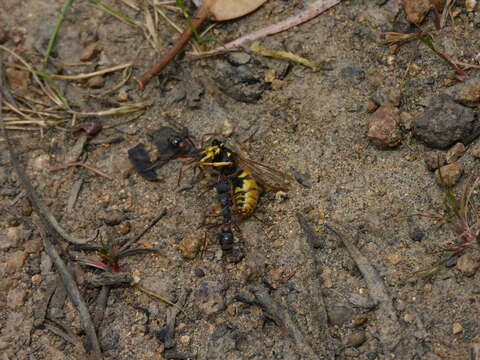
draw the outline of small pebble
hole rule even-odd
[[[129,96],[127,91],[123,89],[124,90],[120,90],[117,95],[117,100],[120,102],[125,102],[129,100]]]
[[[182,256],[188,260],[193,260],[196,256],[202,245],[204,241],[204,236],[203,231],[197,231],[183,239],[178,246],[180,252]]]
[[[50,160],[50,156],[47,154],[40,154],[40,155],[36,157],[32,160],[30,166],[31,164],[32,169],[38,171],[49,168]]]
[[[452,325],[452,334],[455,335],[459,334],[459,333],[463,332],[464,329],[463,328],[461,324],[457,322]]]
[[[446,154],[446,160],[447,164],[451,164],[455,162],[466,152],[466,148],[464,144],[460,142],[458,143],[457,143],[448,150]]]
[[[41,239],[40,238],[36,238],[28,241],[24,244],[24,248],[26,252],[30,254],[34,254],[38,253],[42,250],[43,246],[43,243]]]
[[[475,255],[471,253],[467,253],[458,258],[457,264],[457,268],[466,276],[470,277],[474,276],[477,271],[480,267],[480,260],[478,255]]]
[[[472,12],[474,11],[477,4],[477,0],[465,0],[465,6],[468,12]]]
[[[5,273],[8,274],[14,274],[20,272],[24,264],[24,263],[28,256],[27,252],[22,251],[18,251],[13,253],[12,253],[8,258],[5,264]]]
[[[196,267],[194,271],[195,275],[196,276],[200,278],[205,276],[205,271],[200,267]]]
[[[39,284],[42,280],[42,276],[40,274],[36,274],[32,276],[31,281],[34,284]]]
[[[126,216],[125,215],[122,211],[114,209],[115,210],[103,210],[99,212],[98,217],[99,219],[103,221],[106,225],[113,226],[119,225],[122,221],[126,220]]]
[[[425,236],[425,234],[422,230],[417,227],[412,230],[409,235],[410,235],[411,240],[418,242],[422,240]]]
[[[33,210],[30,202],[28,198],[24,198],[20,201],[21,213],[24,216],[29,216],[32,214]]]
[[[368,101],[364,106],[364,111],[370,113],[374,112],[378,107],[377,103],[373,101]]]
[[[408,323],[413,323],[415,320],[415,315],[414,315],[410,313],[405,313],[403,317],[403,320]]]
[[[435,177],[437,184],[442,185],[449,187],[452,187],[457,184],[461,177],[463,173],[464,169],[462,164],[458,163],[455,163],[443,166],[435,171]]]
[[[404,9],[408,19],[411,23],[416,24],[420,24],[431,9],[431,4],[430,0],[404,0]]]
[[[364,330],[358,330],[352,332],[346,336],[345,341],[345,345],[348,346],[358,347],[362,345],[366,340],[366,335]]]
[[[381,106],[370,117],[368,125],[368,138],[373,145],[379,149],[386,149],[395,147],[399,145],[401,141],[401,133],[399,127],[399,113],[398,109],[392,106]]]
[[[88,87],[93,88],[99,88],[103,87],[105,82],[105,78],[99,74],[88,79],[87,84]]]
[[[449,87],[442,91],[442,93],[452,97],[455,101],[462,104],[466,106],[474,107],[479,105],[480,101],[480,77],[478,76],[476,77],[472,77],[468,79],[453,86]]]
[[[131,228],[130,222],[126,221],[115,226],[116,231],[121,235],[126,235],[130,232]]]
[[[93,42],[86,46],[83,50],[80,56],[80,61],[85,62],[93,60],[101,51],[102,49],[101,45],[97,42]]]
[[[328,309],[328,314],[329,322],[333,325],[341,326],[346,323],[352,320],[352,319],[355,315],[355,314],[354,310],[348,307],[344,306],[335,306],[330,309]]]
[[[7,297],[7,304],[10,309],[18,308],[24,305],[26,298],[27,294],[26,290],[21,288],[15,287],[13,287],[13,288],[9,290]]]
[[[234,53],[229,53],[226,57],[227,61],[232,65],[236,66],[248,64],[247,63],[251,61],[251,57],[248,53],[244,52],[232,52]]]
[[[19,89],[25,91],[28,87],[30,83],[30,73],[26,71],[18,70],[10,68],[5,69],[5,74],[7,78],[9,84],[12,89]]]
[[[438,152],[430,151],[423,154],[424,161],[426,166],[429,171],[434,171],[440,167],[446,165],[446,154],[442,152]]]
[[[288,199],[288,193],[287,193],[283,191],[277,191],[275,194],[275,198],[276,202],[280,203]]]

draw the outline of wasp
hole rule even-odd
[[[201,158],[196,165],[198,167],[205,167],[210,166],[222,176],[230,180],[233,186],[233,209],[235,214],[241,218],[247,217],[253,213],[257,204],[262,190],[288,190],[291,180],[289,175],[264,164],[252,160],[245,156],[239,151],[234,151],[228,147],[218,139],[214,139],[210,145],[200,152]]]

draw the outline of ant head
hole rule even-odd
[[[212,146],[216,146],[221,147],[222,145],[221,141],[217,139],[213,139],[215,140],[212,140]]]

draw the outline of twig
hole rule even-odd
[[[83,179],[81,178],[76,181],[72,187],[67,203],[67,213],[71,213],[76,202],[82,185],[83,183]]]
[[[253,41],[287,30],[292,27],[303,23],[312,19],[340,2],[342,0],[318,0],[307,6],[305,10],[300,13],[287,18],[277,23],[241,37],[218,48],[217,50],[222,50],[240,47],[245,41]]]
[[[320,358],[307,341],[305,336],[301,331],[294,321],[284,303],[282,304],[276,302],[268,293],[268,291],[264,285],[262,285],[253,289],[253,294],[255,298],[255,304],[261,307],[278,326],[286,330],[291,338],[292,337],[299,351],[303,353],[303,359],[320,359]]]
[[[146,288],[139,284],[136,284],[133,286],[142,292],[163,302],[174,307],[178,308],[183,314],[187,315],[185,311],[182,308],[182,307],[175,303],[174,303],[166,298]]]
[[[306,219],[305,215],[297,212],[296,216],[305,234],[305,242],[307,246],[304,247],[304,252],[306,256],[310,256],[312,259],[314,268],[312,273],[314,280],[312,295],[312,298],[315,303],[315,308],[317,317],[320,327],[321,338],[325,338],[326,348],[330,353],[331,358],[335,357],[334,343],[331,336],[328,326],[328,317],[324,297],[321,290],[320,275],[319,271],[321,267],[319,256],[319,251],[314,250],[318,248],[319,240],[315,232]]]
[[[93,321],[96,329],[98,330],[100,327],[104,318],[105,312],[107,307],[108,299],[110,291],[110,286],[102,286],[102,287],[99,294],[97,298],[96,305],[93,315]]]
[[[1,133],[7,145],[10,155],[10,161],[18,177],[23,185],[24,186],[33,208],[40,218],[45,227],[50,233],[55,234],[69,242],[75,244],[83,244],[93,240],[96,236],[96,234],[90,238],[84,239],[77,239],[66,232],[60,225],[44,204],[33,187],[23,167],[11,141],[4,126],[2,118],[2,94],[5,94],[5,96],[9,102],[15,104],[15,101],[4,81],[3,66],[3,61],[0,55],[0,127]]]
[[[154,76],[164,69],[170,62],[181,50],[189,40],[193,34],[194,30],[198,29],[210,13],[210,7],[214,0],[206,1],[195,13],[192,20],[191,25],[187,27],[176,42],[162,58],[150,69],[138,78],[136,78],[138,90],[143,90],[150,80]]]
[[[363,256],[353,243],[328,224],[324,225],[337,236],[342,242],[362,274],[369,290],[370,295],[373,301],[378,303],[378,308],[376,312],[377,318],[379,337],[386,353],[391,353],[395,348],[401,339],[399,336],[400,328],[396,313],[391,300],[384,285],[382,280],[367,258]]]
[[[161,213],[154,218],[147,226],[146,228],[142,230],[139,234],[132,239],[128,241],[120,247],[119,252],[120,254],[127,250],[131,245],[135,243],[140,239],[154,226],[155,226],[158,221],[165,216],[167,212],[166,208],[164,208]]]
[[[164,341],[165,349],[170,349],[174,347],[175,325],[176,317],[180,310],[176,307],[172,307],[167,309],[166,317],[165,334]],[[185,305],[186,295],[187,295],[185,291],[179,296],[178,304],[183,307]]]
[[[87,342],[85,347],[90,359],[95,360],[103,358],[98,340],[90,314],[86,305],[72,276],[55,248],[50,241],[44,228],[40,225],[39,229],[45,250],[54,264],[62,280],[70,300],[74,305],[77,308],[82,326],[85,332]]]
[[[69,163],[63,164],[59,166],[52,169],[50,170],[53,171],[57,171],[65,169],[69,167],[78,166],[84,167],[85,168],[93,172],[110,180],[114,180],[114,178],[107,174],[101,171],[82,162],[71,162]]]
[[[65,341],[74,345],[77,350],[77,356],[85,356],[86,354],[85,348],[84,348],[80,338],[76,335],[67,327],[63,324],[58,321],[50,319],[46,319],[44,323],[45,328],[64,339]]]
[[[50,219],[44,211],[45,207],[37,195],[23,168],[20,163],[17,154],[14,149],[3,124],[2,113],[2,94],[6,93],[10,94],[8,88],[4,85],[3,64],[3,60],[0,55],[0,128],[2,135],[6,142],[10,155],[11,162],[20,180],[26,189],[27,193],[33,208],[42,221],[42,226],[38,227],[42,237],[45,250],[51,259],[60,275],[68,295],[71,301],[78,310],[82,326],[86,334],[86,350],[90,359],[103,359],[100,347],[90,315],[74,280],[57,251],[48,238],[47,232],[59,240],[62,234],[55,228]]]

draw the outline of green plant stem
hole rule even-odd
[[[59,17],[58,17],[53,31],[50,37],[46,53],[44,59],[43,63],[43,67],[44,69],[46,65],[49,57],[55,44],[56,39],[58,35],[60,28],[74,0],[67,0],[61,12]]]

